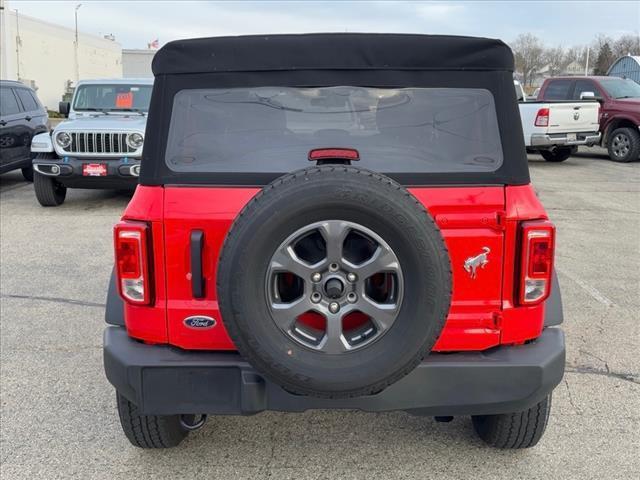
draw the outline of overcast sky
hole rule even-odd
[[[107,1],[93,0],[55,1],[7,0],[6,7],[17,10],[21,13],[73,28],[75,5],[82,3],[79,13],[79,29],[84,32],[102,35],[112,33],[124,48],[145,48],[150,41],[158,38],[161,45],[176,38],[263,33],[332,32],[385,32],[458,34],[484,36],[512,40],[520,33],[530,32],[538,36],[549,46],[556,45],[569,46],[589,43],[598,32],[615,37],[627,33],[638,34],[640,27],[640,2],[609,1],[591,2],[583,1],[527,2],[523,1],[465,2],[379,1],[158,1],[147,0]]]

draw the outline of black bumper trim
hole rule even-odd
[[[128,337],[124,328],[112,326],[106,328],[104,335],[104,364],[107,377],[117,390],[139,407],[144,414],[253,414],[265,410],[300,412],[310,409],[355,409],[367,411],[403,410],[422,415],[472,415],[505,413],[525,410],[540,401],[556,387],[563,377],[565,360],[564,334],[559,328],[546,328],[537,340],[526,345],[498,347],[484,352],[431,354],[410,374],[376,395],[344,399],[322,399],[291,394],[258,373],[236,353],[183,351],[169,346],[146,345]]]
[[[108,289],[105,312],[105,322],[108,324],[125,327],[124,312],[124,301],[120,296],[118,290],[115,268],[114,266],[111,273]]]
[[[141,165],[141,158],[123,157],[106,158],[94,157],[83,158],[69,157],[50,159],[35,158],[32,164],[37,165],[46,174],[52,165],[58,166],[59,170],[59,175],[51,175],[58,182],[68,187],[75,188],[103,188],[107,189],[112,188],[116,189],[121,188],[129,189],[134,188],[138,181],[138,176],[130,174],[130,167]],[[106,164],[107,168],[107,176],[83,176],[83,164],[100,163]]]

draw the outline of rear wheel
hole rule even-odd
[[[117,391],[117,406],[122,429],[127,438],[134,446],[142,448],[168,448],[177,446],[189,434],[189,429],[185,427],[185,421],[192,425],[194,416],[168,415],[143,415],[139,413],[138,407]]]
[[[625,163],[638,160],[640,156],[640,132],[636,129],[625,127],[614,130],[609,136],[607,142],[608,153],[611,160]]]
[[[543,158],[547,161],[552,162],[561,162],[567,160],[577,149],[574,147],[560,147],[553,150],[542,150],[540,153]]]
[[[37,200],[41,205],[46,207],[53,206],[58,206],[62,204],[66,197],[67,188],[54,179],[56,178],[54,177],[43,175],[35,171],[33,175],[34,188]],[[41,153],[36,156],[36,159],[51,160],[57,158],[55,154],[49,153]]]
[[[21,169],[22,174],[25,180],[29,182],[33,182],[34,174],[32,165],[28,167],[25,167]]]
[[[547,426],[551,404],[551,394],[544,399],[544,400],[525,411],[507,414],[473,416],[472,420],[474,428],[478,435],[490,446],[503,449],[519,449],[532,447],[536,445],[542,436]]]

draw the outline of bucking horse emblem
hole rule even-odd
[[[464,269],[469,273],[471,278],[475,279],[477,275],[477,268],[484,268],[488,263],[488,255],[491,249],[485,246],[483,249],[483,253],[467,258],[464,263]]]

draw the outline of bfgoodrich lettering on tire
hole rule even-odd
[[[219,261],[217,288],[222,320],[239,351],[263,374],[292,392],[320,397],[335,398],[365,395],[379,392],[411,371],[430,352],[444,325],[450,304],[451,276],[449,257],[443,239],[433,220],[421,204],[403,187],[383,175],[350,166],[323,166],[310,168],[282,177],[264,188],[242,211],[228,233]]]

